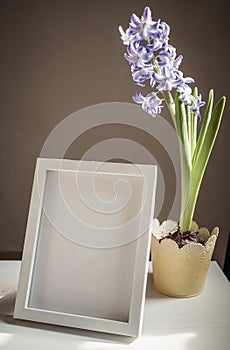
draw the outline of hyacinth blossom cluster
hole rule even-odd
[[[172,118],[173,124],[178,135],[180,152],[181,166],[181,208],[179,226],[182,232],[191,231],[194,212],[201,183],[220,125],[225,105],[226,100],[223,96],[214,108],[214,93],[212,89],[210,90],[202,119],[200,109],[205,104],[196,87],[192,90],[190,84],[195,82],[191,77],[185,77],[180,68],[183,59],[182,55],[177,56],[176,49],[169,42],[170,26],[161,20],[153,21],[150,7],[146,7],[140,19],[135,13],[131,16],[128,29],[124,30],[120,25],[119,29],[123,43],[127,48],[127,52],[123,55],[130,65],[133,80],[136,85],[143,87],[148,83],[152,91],[145,96],[140,93],[136,93],[133,97],[134,102],[141,104],[143,110],[153,116],[160,114],[165,103]],[[201,120],[200,127],[198,133],[198,124]]]
[[[153,116],[160,114],[163,107],[162,100],[159,96],[159,92],[167,92],[174,89],[181,94],[180,98],[191,110],[194,114],[199,115],[200,107],[206,103],[201,100],[201,95],[193,96],[191,87],[188,85],[194,82],[193,78],[183,76],[183,72],[179,68],[183,58],[182,55],[177,56],[175,48],[169,44],[169,37],[170,29],[169,25],[164,22],[159,21],[153,21],[150,8],[146,7],[141,18],[134,14],[131,17],[129,27],[125,32],[121,26],[119,28],[121,35],[122,42],[127,46],[127,52],[125,56],[131,67],[132,76],[135,84],[143,87],[148,80],[151,88],[155,88],[156,92],[152,92],[145,96],[140,93],[133,96],[133,100],[138,103],[142,104],[142,108],[147,112]]]

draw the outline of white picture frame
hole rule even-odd
[[[109,163],[60,159],[49,159],[37,158],[24,246],[23,255],[14,313],[14,318],[124,335],[137,337],[141,331],[151,236],[151,227],[154,209],[157,171],[157,167],[153,165]]]

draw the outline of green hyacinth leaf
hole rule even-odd
[[[195,163],[198,155],[201,150],[208,128],[209,123],[211,119],[212,115],[213,106],[214,96],[213,90],[210,90],[204,116],[201,127],[197,143],[193,156],[193,164]]]
[[[204,136],[203,142],[202,142],[194,164],[193,167],[194,172],[197,172],[201,177],[201,179],[204,172],[210,155],[217,135],[220,125],[225,105],[226,101],[226,97],[222,97],[218,103],[217,104],[211,116],[209,123],[205,122],[209,125],[207,125],[207,129]]]

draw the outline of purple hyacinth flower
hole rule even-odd
[[[128,54],[125,53],[124,55],[127,60],[130,64],[135,66],[141,68],[148,66],[150,66],[146,64],[153,58],[153,53],[147,49],[143,46],[139,46],[135,47],[134,45],[135,44],[131,42],[128,46],[127,49]]]
[[[151,67],[149,68],[144,68],[140,69],[140,70],[134,67],[132,67],[132,77],[136,85],[143,87],[145,86],[144,82],[149,79],[150,79],[152,74],[151,71]]]
[[[148,7],[146,7],[143,12],[143,14],[140,19],[136,14],[134,14],[131,16],[130,25],[130,29],[132,34],[136,34],[138,39],[140,40],[144,40],[148,39],[148,38],[152,32],[155,22],[152,21],[152,17],[150,8]]]
[[[183,73],[179,70],[174,68],[169,65],[168,65],[161,67],[161,73],[153,73],[152,80],[151,78],[150,84],[154,82],[154,81],[158,83],[157,90],[160,91],[170,91],[174,88],[178,90],[184,88],[184,86],[188,83],[194,82],[194,80],[193,79],[189,77],[185,78],[183,77]]]
[[[169,37],[170,27],[164,22],[160,22],[160,20],[159,20],[153,25],[152,30],[152,31],[149,36],[149,42],[147,45],[147,47],[153,51],[156,51],[162,48],[168,43]]]
[[[159,20],[158,20],[155,25],[155,32],[154,34],[162,43],[167,44],[169,39],[170,28],[168,24]]]
[[[160,59],[159,66],[171,64],[173,63],[176,57],[176,50],[173,46],[169,45],[166,45],[163,49],[163,50],[159,52],[158,56]]]
[[[131,66],[132,77],[135,84],[144,87],[148,79],[150,86],[161,92],[170,91],[174,89],[181,94],[180,99],[186,105],[190,106],[191,111],[195,114],[199,115],[199,108],[204,105],[200,94],[196,99],[192,94],[192,90],[188,84],[195,82],[192,78],[183,76],[183,72],[179,70],[180,65],[183,59],[182,54],[177,57],[176,48],[168,44],[169,38],[170,28],[165,22],[161,22],[161,20],[153,21],[150,8],[146,6],[140,19],[135,13],[131,17],[129,28],[125,32],[120,25],[119,29],[123,43],[127,46],[127,52],[124,56]],[[154,116],[160,113],[162,108],[161,104],[162,100],[157,95],[157,93],[153,92],[144,97],[142,94],[136,94],[133,98],[134,101],[142,105],[143,110]]]
[[[149,114],[154,117],[158,114],[160,114],[163,107],[164,106],[161,106],[162,101],[157,95],[155,92],[151,92],[144,97],[141,93],[136,93],[133,97],[133,101],[142,105],[142,109]]]
[[[120,27],[119,25],[119,28],[118,28],[121,35],[121,40],[122,40],[124,45],[128,45],[132,39],[133,37],[133,36],[130,31],[130,28],[128,28],[125,32],[124,30],[121,25]]]
[[[176,50],[173,46],[169,45],[164,45],[164,46],[163,50],[159,52],[158,56],[160,60],[157,64],[161,67],[166,66],[170,67],[170,66],[176,69],[178,69],[183,59],[183,56],[181,55],[176,58]]]
[[[174,60],[173,65],[173,67],[177,69],[178,69],[183,59],[183,57],[184,56],[180,55]]]
[[[158,83],[157,90],[160,91],[171,91],[176,85],[179,79],[181,78],[182,74],[179,70],[172,69],[171,67],[165,66],[161,68],[161,73],[153,73],[153,78],[152,80]]]
[[[185,103],[184,104],[189,106],[190,104],[191,106],[192,100],[191,95],[192,97],[192,91],[191,87],[186,84],[183,84],[177,87],[177,92],[181,93],[181,101]]]
[[[204,106],[206,102],[202,101],[202,97],[200,93],[196,98],[193,96],[191,96],[192,102],[193,102],[190,109],[191,109],[191,113],[192,112],[196,115],[200,116],[200,107]]]

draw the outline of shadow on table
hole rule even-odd
[[[0,299],[0,320],[4,323],[17,326],[25,327],[31,329],[35,329],[66,334],[76,335],[81,337],[85,337],[89,343],[91,338],[95,342],[105,341],[109,343],[118,344],[130,344],[136,340],[136,338],[132,337],[106,333],[86,330],[75,328],[61,326],[42,323],[24,320],[14,319],[13,316],[15,302],[16,296],[16,291],[10,293],[6,295]]]

